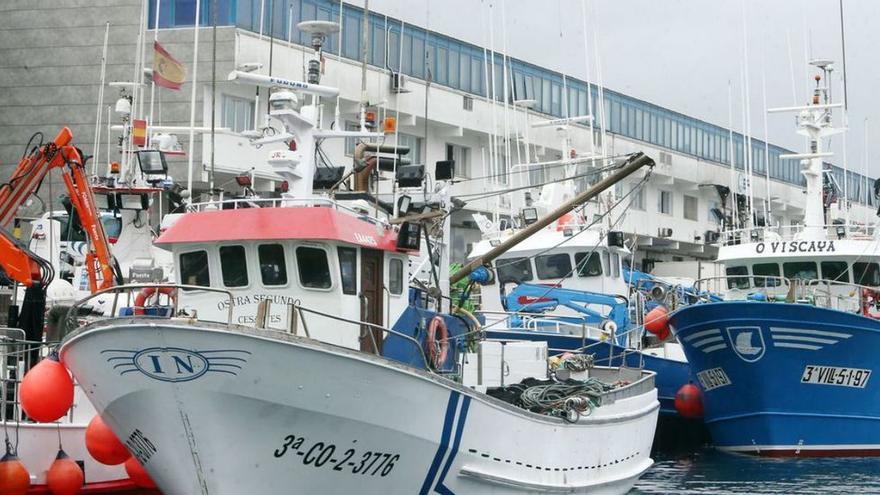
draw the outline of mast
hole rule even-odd
[[[842,104],[834,104],[829,101],[829,87],[832,61],[826,60],[815,60],[810,63],[822,70],[823,74],[815,76],[815,86],[811,103],[805,106],[768,109],[770,113],[789,112],[797,112],[798,133],[807,137],[809,144],[808,153],[801,153],[782,155],[781,159],[793,159],[800,160],[802,171],[806,181],[806,199],[803,238],[825,238],[825,218],[823,200],[823,158],[831,157],[833,153],[824,151],[822,139],[841,133],[845,130],[834,128],[831,121],[831,112],[833,108],[840,108]],[[824,75],[825,85],[821,84]]]
[[[478,267],[486,265],[524,240],[543,229],[562,216],[596,197],[604,191],[630,175],[644,166],[653,167],[654,161],[643,153],[639,152],[629,156],[618,171],[604,178],[591,187],[567,201],[543,217],[519,231],[483,255],[472,260],[450,277],[450,284],[454,284],[464,278]]]

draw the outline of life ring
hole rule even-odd
[[[449,345],[448,338],[448,330],[445,321],[441,316],[437,315],[432,318],[429,324],[425,341],[429,362],[435,369],[439,369],[445,362],[447,357]],[[436,344],[439,339],[439,345]]]
[[[880,314],[871,311],[871,307],[876,305],[879,300],[880,302],[880,292],[863,287],[861,295],[861,309],[864,316],[876,319],[880,319]]]
[[[147,287],[142,289],[138,294],[134,302],[133,312],[134,316],[145,315],[145,305],[148,299],[156,293],[168,295],[171,299],[176,299],[176,287],[160,286],[158,287]]]

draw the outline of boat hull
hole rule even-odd
[[[715,445],[724,450],[767,456],[853,456],[880,455],[880,384],[872,375],[878,361],[876,351],[880,345],[880,322],[859,315],[802,304],[750,302],[721,302],[684,307],[670,316],[670,323],[679,340],[704,392],[705,418]]]
[[[165,322],[151,324],[140,320],[102,322],[80,330],[63,344],[60,356],[94,399],[94,403],[116,434],[141,446],[135,452],[165,494],[312,493],[548,493],[625,493],[652,462],[649,456],[658,407],[653,384],[643,379],[631,386],[629,395],[599,408],[576,424],[527,412],[432,375],[376,357],[306,339],[245,328]]]

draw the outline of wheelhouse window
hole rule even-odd
[[[183,284],[210,287],[210,282],[208,260],[208,256],[205,250],[191,252],[180,254],[180,264],[181,280]]]
[[[284,249],[282,245],[278,244],[266,244],[258,246],[258,256],[260,265],[261,279],[263,285],[268,286],[275,286],[286,285],[288,281]]]
[[[880,286],[880,268],[877,263],[855,262],[857,263],[853,263],[853,271],[855,282],[860,285],[871,286]]]
[[[496,266],[498,278],[501,284],[508,283],[519,283],[531,281],[533,277],[531,266],[528,258],[509,258],[505,259],[500,259],[496,262]]]
[[[823,279],[836,282],[849,283],[850,279],[848,269],[848,263],[844,261],[827,261],[820,264]]]
[[[403,291],[403,281],[404,273],[402,260],[397,258],[393,258],[390,260],[389,271],[389,291],[394,295],[400,295]]]
[[[580,252],[575,254],[575,263],[577,267],[578,276],[583,277],[594,277],[602,275],[602,268],[599,253],[595,252],[590,253]]]
[[[611,262],[612,273],[614,278],[620,278],[620,258],[618,253],[614,253],[612,257]]]
[[[557,253],[555,254],[537,256],[535,259],[535,265],[538,278],[543,280],[552,279],[569,278],[572,274],[571,260],[569,254],[565,253]]]
[[[762,263],[753,265],[752,272],[754,276],[754,283],[755,287],[776,287],[781,285],[781,280],[774,277],[780,277],[780,269],[778,263]]]
[[[789,262],[783,263],[783,268],[784,276],[789,279],[812,280],[818,279],[818,270],[815,262],[805,262]]]
[[[357,249],[348,247],[338,247],[337,249],[340,268],[340,276],[342,288],[344,294],[353,295],[357,293]]]
[[[229,287],[242,287],[248,285],[247,262],[244,246],[237,245],[235,246],[222,246],[219,250],[221,266],[221,272],[224,286]]]
[[[750,287],[748,275],[748,268],[744,266],[726,267],[726,273],[728,277],[728,287],[731,289],[746,289]]]
[[[306,247],[297,247],[296,253],[300,282],[302,286],[307,288],[326,289],[330,288],[332,283],[327,255],[326,251],[320,248]]]

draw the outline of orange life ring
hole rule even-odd
[[[427,352],[430,364],[436,369],[440,368],[446,360],[448,353],[449,344],[448,339],[448,330],[445,321],[441,316],[438,315],[433,317],[429,324],[425,342],[427,348]],[[439,346],[436,344],[439,339]]]
[[[146,287],[139,292],[134,302],[133,313],[136,316],[145,314],[145,304],[149,298],[158,292],[160,294],[165,294],[173,299],[176,295],[176,287],[161,286],[159,287]]]

